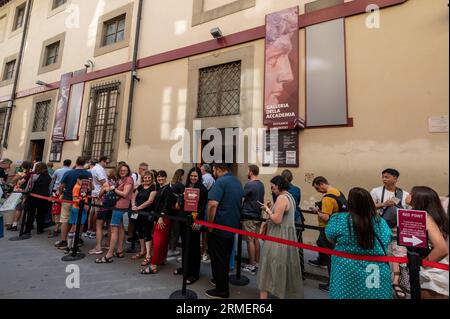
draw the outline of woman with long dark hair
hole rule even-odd
[[[438,194],[431,188],[424,186],[415,186],[411,191],[406,201],[414,210],[427,211],[427,226],[430,252],[425,259],[429,261],[449,264],[449,250],[448,246],[449,230],[449,220],[443,208]],[[448,271],[433,268],[421,267],[421,295],[423,299],[449,299],[449,275]]]
[[[28,196],[25,202],[25,210],[27,213],[26,228],[24,232],[26,234],[30,234],[36,216],[37,228],[37,234],[42,234],[44,231],[45,217],[49,209],[49,203],[46,199],[41,199],[28,195]],[[52,180],[48,173],[47,164],[40,162],[35,165],[34,174],[29,180],[26,190],[33,194],[44,196],[50,196],[50,186]]]
[[[180,227],[182,243],[182,250],[183,254],[182,261],[182,267],[177,269],[174,273],[176,275],[182,275],[184,267],[187,267],[187,279],[186,283],[190,285],[197,281],[200,275],[200,264],[201,260],[200,247],[200,232],[201,226],[196,224],[192,225],[190,229],[186,229],[186,223],[180,223]],[[186,182],[186,188],[199,189],[199,198],[197,208],[195,212],[185,210],[183,215],[192,215],[194,219],[204,220],[205,210],[208,198],[208,192],[202,181],[202,174],[200,168],[194,167],[189,171]],[[187,256],[186,241],[187,232],[190,232],[189,256]],[[185,263],[188,259],[189,263]],[[186,199],[186,192],[185,197]]]
[[[372,198],[369,192],[362,188],[357,187],[350,190],[348,197],[348,212],[333,214],[325,231],[327,238],[332,242],[336,243],[335,250],[352,254],[365,255],[385,256],[392,234],[387,222],[378,215]],[[385,263],[354,260],[332,256],[332,262],[330,284],[330,299],[389,299],[393,298],[391,273],[389,264]]]

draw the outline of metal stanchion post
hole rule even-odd
[[[236,269],[236,275],[234,275],[230,276],[229,281],[232,285],[239,286],[244,286],[249,284],[250,282],[249,278],[245,276],[241,275],[242,252],[242,236],[240,233],[238,236],[238,251]],[[242,224],[241,222],[240,228],[242,229]]]
[[[187,278],[189,261],[190,255],[189,257],[189,252],[191,232],[192,227],[193,223],[193,217],[188,214],[185,229],[185,248],[182,253],[183,277],[182,285],[182,289],[174,292],[170,295],[169,299],[198,299],[197,295],[194,291],[186,289],[187,285],[186,282]]]
[[[420,275],[421,259],[420,255],[417,253],[408,249],[408,254],[407,252],[408,260],[408,266],[410,279],[410,283],[411,299],[417,299],[415,300],[421,299]]]
[[[24,203],[22,215],[22,220],[20,229],[19,236],[17,236],[9,238],[9,241],[20,241],[30,239],[32,236],[28,234],[23,235],[24,230],[27,220],[28,210],[27,206],[26,201]],[[30,196],[32,195],[27,195]]]
[[[302,248],[299,248],[299,252],[300,258],[301,267],[302,279],[305,280],[306,278],[304,260],[304,253]],[[298,241],[299,243],[303,243],[303,232],[304,230],[303,225],[304,224],[300,225],[300,229],[296,231],[298,231]]]
[[[74,239],[74,243],[72,252],[73,253],[63,257],[62,260],[63,261],[69,262],[79,260],[84,258],[85,256],[86,255],[78,251],[78,245],[80,234],[81,226],[82,214],[85,204],[84,199],[82,199],[79,204],[78,214],[77,219],[76,230]]]

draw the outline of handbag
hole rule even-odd
[[[267,222],[263,222],[261,225],[260,230],[260,235],[268,236],[267,235],[268,226]]]
[[[103,207],[111,209],[110,208],[116,207],[115,206],[117,201],[117,197],[114,191],[109,191],[105,194],[103,202]]]
[[[389,207],[385,207],[382,212],[381,217],[386,220],[386,221],[391,229],[396,227],[397,225],[397,210],[403,208],[401,205],[402,200],[403,196],[403,190],[399,188],[397,188],[394,193],[396,198],[400,200],[398,205],[393,206]],[[383,187],[383,188],[381,202],[384,203],[385,187]]]

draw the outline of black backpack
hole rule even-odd
[[[336,200],[336,201],[338,205],[338,212],[347,212],[348,210],[348,206],[346,198],[341,192],[339,196],[338,196],[331,194],[326,194],[322,197],[324,198],[328,197],[333,199]],[[318,209],[322,210],[322,202],[317,202],[316,205],[320,208]]]

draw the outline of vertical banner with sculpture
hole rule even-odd
[[[302,123],[298,115],[299,101],[299,6],[271,14],[266,16],[265,72],[264,101],[264,124],[271,128],[288,129],[295,129]]]
[[[70,72],[62,75],[61,78],[59,91],[56,110],[54,126],[53,130],[52,141],[57,142],[63,142],[65,139],[64,132],[65,134],[65,129],[68,107],[70,88],[70,81],[74,73]]]
[[[72,85],[70,89],[70,97],[68,109],[67,114],[66,126],[65,131],[65,141],[75,141],[79,139],[79,129],[83,98],[84,90],[85,85],[83,81]],[[74,72],[74,78],[86,74],[86,69],[82,69]]]

